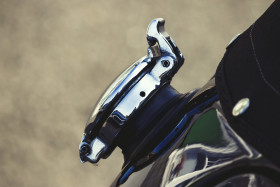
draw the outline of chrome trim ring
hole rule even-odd
[[[108,157],[117,145],[116,144],[115,140],[121,130],[138,110],[140,110],[159,89],[161,87],[166,84],[169,84],[172,78],[184,62],[183,56],[169,35],[165,31],[164,27],[165,21],[161,17],[152,21],[148,27],[147,32],[147,40],[149,45],[148,50],[148,54],[136,62],[125,71],[114,81],[101,98],[90,116],[79,148],[81,161],[84,162],[88,161],[94,163],[98,162],[100,158],[104,158]]]

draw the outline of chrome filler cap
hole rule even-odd
[[[107,158],[118,144],[117,139],[121,130],[133,116],[137,115],[137,113],[162,86],[166,84],[169,84],[172,78],[184,62],[183,56],[169,35],[165,31],[164,27],[165,21],[161,17],[151,22],[147,30],[148,54],[133,64],[126,70],[110,85],[96,105],[87,123],[81,143],[79,147],[81,163],[88,161],[96,164],[101,158]]]

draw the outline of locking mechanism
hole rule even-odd
[[[88,161],[92,163],[96,163],[102,158],[107,158],[119,144],[119,140],[123,139],[124,133],[121,133],[124,128],[129,125],[129,121],[137,115],[149,102],[163,86],[168,85],[174,75],[182,65],[184,61],[183,56],[169,35],[165,31],[164,27],[165,21],[161,17],[152,21],[148,27],[147,32],[148,50],[148,54],[133,64],[126,70],[111,84],[102,97],[97,103],[88,121],[79,147],[81,163]]]

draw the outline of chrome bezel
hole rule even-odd
[[[149,26],[147,31],[148,49],[148,55],[142,58],[131,66],[125,71],[112,83],[98,102],[89,119],[85,131],[84,136],[80,145],[80,156],[82,162],[89,161],[95,163],[101,158],[107,157],[113,150],[116,145],[113,142],[126,122],[145,104],[160,87],[169,82],[173,76],[181,66],[184,60],[182,55],[176,45],[168,34],[164,31],[164,19],[160,18],[152,21]],[[104,133],[100,132],[105,128],[110,128],[110,136],[112,137],[105,138],[107,142],[103,141]],[[87,153],[83,151],[84,146],[90,147],[91,150]]]
[[[150,60],[145,56],[144,56],[129,67],[114,80],[102,95],[102,96],[98,101],[93,110],[88,120],[86,125],[87,125],[94,122],[95,121],[98,114],[101,116],[104,111],[108,110],[108,107],[112,106],[116,102],[117,98],[128,86],[131,81],[137,77],[138,77],[141,72],[149,64]],[[122,77],[126,74],[126,75],[123,79]],[[126,72],[130,70],[128,73]]]

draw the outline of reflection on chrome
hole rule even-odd
[[[86,125],[92,123],[95,119],[98,113],[104,111],[108,105],[124,88],[126,84],[130,81],[138,74],[148,65],[149,61],[146,57],[147,56],[144,56],[129,67],[111,83],[111,84],[102,95],[102,96],[98,101],[93,111],[90,116]]]
[[[231,129],[226,120],[221,113],[217,110],[212,110],[216,116],[214,116],[218,119],[219,131],[219,136],[215,136],[215,144],[212,144],[206,141],[196,142],[196,143],[184,145],[184,147],[174,150],[170,156],[163,177],[161,186],[182,186],[179,184],[183,184],[187,186],[192,184],[199,178],[204,176],[215,170],[243,159],[253,159],[258,158],[262,155],[254,150],[248,145]],[[192,128],[189,133],[190,134],[192,130]]]
[[[80,157],[81,164],[87,161],[89,161],[95,163],[100,159],[100,155],[102,155],[106,149],[107,147],[105,143],[98,138],[95,138],[89,145],[88,143],[81,141],[79,148],[80,151],[85,153],[85,156]],[[83,141],[84,137],[84,135],[82,139]],[[95,149],[92,148],[94,147]]]
[[[95,163],[101,158],[106,158],[110,155],[117,145],[117,140],[119,138],[120,133],[129,120],[133,118],[137,113],[153,96],[160,88],[167,84],[170,84],[172,78],[183,64],[184,60],[183,56],[169,35],[165,31],[164,27],[165,21],[161,17],[152,21],[148,28],[147,34],[148,50],[148,54],[139,60],[122,73],[108,88],[96,105],[88,120],[84,133],[84,137],[81,143],[80,150],[80,157],[83,162],[88,161]]]

